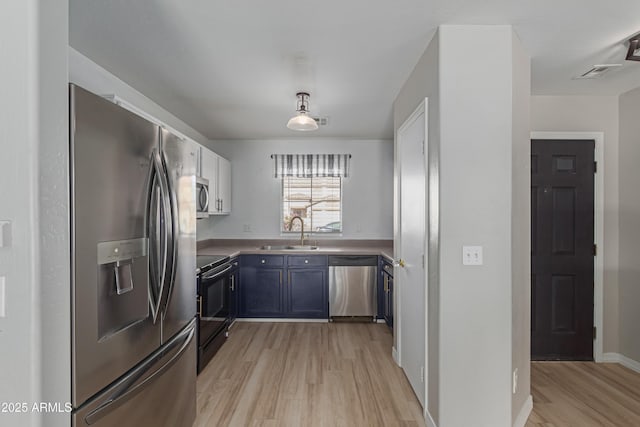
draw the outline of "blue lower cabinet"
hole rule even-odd
[[[312,256],[242,255],[241,260],[241,283],[239,295],[239,317],[292,318],[328,318],[328,269],[326,256]]]
[[[381,272],[382,276],[383,304],[383,316],[386,324],[391,328],[393,328],[394,307],[393,296],[393,272],[393,265],[383,260]]]
[[[238,258],[235,258],[230,261],[232,267],[229,273],[230,277],[229,286],[230,290],[229,295],[229,323],[231,324],[235,321],[238,314],[238,304],[239,300],[238,298],[240,273],[239,270],[239,262]]]
[[[328,316],[326,269],[322,268],[302,268],[298,269],[288,269],[287,297],[288,303],[287,312],[287,317],[312,318],[327,318]]]
[[[240,306],[239,317],[281,317],[284,310],[282,289],[283,269],[265,268],[247,266],[247,267],[242,266],[241,271]]]

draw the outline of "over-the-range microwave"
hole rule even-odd
[[[200,177],[196,177],[196,208],[197,218],[205,218],[209,216],[209,182],[207,179]]]

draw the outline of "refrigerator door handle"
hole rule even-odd
[[[195,334],[195,321],[192,321],[189,327],[186,328],[169,342],[141,366],[128,374],[120,380],[101,396],[97,397],[103,402],[97,408],[89,413],[85,418],[85,422],[89,425],[93,424],[124,403],[142,390],[165,372],[182,356],[192,340]],[[98,405],[98,401],[94,403],[87,403],[93,405]]]
[[[177,201],[175,190],[171,188],[167,164],[166,157],[163,150],[161,153],[162,159],[162,163],[164,170],[164,176],[167,181],[167,192],[166,197],[167,202],[170,207],[171,221],[167,223],[167,228],[170,232],[171,238],[167,239],[171,247],[170,257],[169,271],[167,279],[168,284],[166,301],[163,308],[163,316],[166,315],[170,302],[175,282],[178,253],[178,243],[177,239],[178,233],[179,221]]]
[[[157,199],[165,221],[157,221],[161,223],[159,229],[152,228],[156,233],[160,233],[160,236],[149,236],[150,241],[153,242],[155,237],[159,237],[160,242],[163,247],[159,249],[162,253],[161,260],[161,268],[156,263],[156,253],[151,254],[152,259],[150,271],[151,275],[150,288],[150,303],[152,311],[153,321],[155,323],[159,312],[167,274],[167,265],[169,261],[169,237],[168,237],[172,214],[170,209],[168,195],[168,185],[160,157],[155,149],[152,154],[152,164],[150,180],[151,184],[149,197],[150,203],[149,216],[148,220],[150,224],[156,221],[156,207],[154,203],[154,193],[158,187],[161,196]],[[156,245],[150,244],[151,249]],[[148,227],[150,231],[152,227]]]

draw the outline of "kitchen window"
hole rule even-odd
[[[274,178],[281,179],[282,187],[280,227],[282,233],[301,233],[301,221],[291,221],[297,217],[301,218],[304,225],[303,232],[311,234],[342,233],[342,181],[350,176],[350,154],[272,154],[274,165]]]
[[[319,234],[342,233],[342,177],[282,177],[282,192],[281,233],[300,233],[300,221],[296,220],[291,224],[291,219],[297,216],[304,220],[304,233]]]

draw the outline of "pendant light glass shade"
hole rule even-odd
[[[300,92],[296,94],[298,98],[298,103],[297,112],[298,114],[290,119],[287,124],[287,128],[298,131],[312,131],[318,129],[318,125],[314,118],[309,116],[308,103],[309,94],[305,92]]]
[[[299,114],[293,117],[288,121],[287,126],[290,129],[300,131],[312,131],[318,129],[318,125],[315,120],[311,117],[305,112],[300,112]]]

